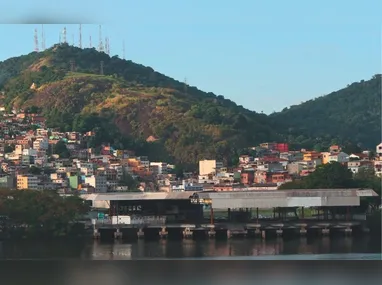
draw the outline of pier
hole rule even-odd
[[[294,222],[288,222],[280,223],[262,221],[256,224],[232,224],[228,223],[222,224],[203,224],[199,225],[195,224],[143,225],[142,224],[118,225],[99,223],[95,224],[93,228],[94,232],[94,238],[101,239],[122,239],[132,241],[139,239],[153,240],[154,239],[201,239],[214,238],[219,239],[242,238],[258,238],[262,239],[275,238],[285,238],[311,236],[336,236],[340,235],[349,236],[353,234],[359,235],[363,233],[363,223],[359,221],[330,221],[324,222],[320,221]]]
[[[294,189],[287,190],[207,192],[150,193],[96,194],[87,199],[93,201],[93,207],[98,201],[109,202],[109,218],[93,220],[93,232],[95,238],[106,239],[123,239],[127,240],[146,239],[194,239],[213,238],[217,239],[244,238],[257,238],[261,239],[309,236],[359,235],[367,232],[364,221],[355,218],[354,211],[360,204],[360,197],[377,195],[372,189]],[[128,223],[117,224],[109,219],[113,216],[127,216],[132,218]],[[259,208],[268,210],[269,217],[262,217],[259,213]],[[219,211],[227,215],[223,218],[217,215]],[[308,211],[312,214],[308,218]]]

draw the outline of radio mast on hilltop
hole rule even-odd
[[[41,28],[41,49],[42,51],[45,50],[45,37],[44,30],[44,26],[42,23]]]
[[[102,28],[100,24],[99,26],[99,44],[98,49],[101,53],[102,52],[104,51],[104,47],[102,37]]]
[[[63,44],[67,43],[66,34],[66,28],[65,26],[62,32],[62,43],[65,43]]]
[[[79,24],[79,48],[83,49],[82,48],[82,26],[83,25]]]
[[[89,48],[92,48],[92,38],[93,37],[89,36]]]
[[[34,50],[37,52],[39,52],[39,47],[38,36],[38,32],[37,28],[35,28],[34,33],[34,46],[35,44]]]

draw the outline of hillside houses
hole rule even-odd
[[[288,144],[269,142],[248,149],[248,153],[238,156],[238,164],[230,167],[213,158],[199,161],[199,168],[197,172],[184,172],[181,179],[174,174],[175,166],[163,161],[151,161],[149,156],[136,156],[131,150],[117,149],[107,144],[96,149],[88,147],[88,142],[95,133],[63,132],[53,129],[46,128],[44,118],[40,115],[14,111],[10,114],[4,114],[0,122],[0,188],[58,191],[60,193],[97,193],[131,191],[202,191],[269,190],[274,190],[282,184],[311,174],[321,165],[335,161],[346,165],[353,174],[357,174],[363,168],[374,169],[376,175],[382,176],[382,143],[376,147],[374,158],[369,151],[346,154],[339,146],[333,145],[325,152],[302,149],[298,150],[290,150]]]

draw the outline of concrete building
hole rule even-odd
[[[349,161],[349,155],[343,152],[338,152],[340,153],[331,153],[329,157],[329,162],[334,162],[345,163]]]
[[[218,162],[215,160],[203,160],[199,161],[199,175],[207,175],[213,173],[217,173],[219,169],[223,167],[223,163],[222,162]]]
[[[16,181],[14,176],[6,175],[2,176],[0,176],[0,188],[14,189],[16,186]]]
[[[17,175],[17,189],[20,190],[26,189],[37,190],[39,189],[38,184],[40,182],[38,177],[37,176],[28,174],[29,175]]]
[[[100,193],[106,193],[107,191],[107,179],[105,175],[91,175],[93,176],[89,176],[85,177],[85,183],[95,188],[95,192]]]
[[[380,143],[380,144],[376,146],[376,155],[380,160],[382,157],[382,143]]]
[[[150,162],[150,171],[154,172],[153,173],[161,175],[162,174],[167,174],[168,172],[168,170],[167,163],[163,162]]]
[[[49,146],[49,141],[47,137],[38,137],[33,143],[33,149],[38,150],[48,150]]]

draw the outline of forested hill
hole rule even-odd
[[[196,165],[197,160],[217,158],[228,163],[238,155],[244,148],[268,141],[291,142],[293,147],[326,148],[337,137],[338,142],[359,142],[368,147],[374,147],[380,140],[381,118],[381,76],[376,76],[370,80],[352,84],[346,88],[323,97],[289,108],[270,116],[250,111],[219,95],[207,93],[166,76],[148,67],[91,49],[82,49],[64,44],[60,44],[44,51],[13,58],[0,62],[0,89],[3,93],[0,102],[10,108],[32,108],[44,114],[47,119],[49,127],[56,127],[64,131],[95,131],[96,136],[89,142],[89,146],[98,146],[103,143],[110,143],[117,148],[128,148],[136,151],[137,155],[149,155],[151,160],[165,160],[183,165]],[[146,142],[149,137],[155,142]]]
[[[374,75],[372,79],[351,84],[345,88],[325,96],[310,100],[299,105],[293,106],[286,108],[281,112],[272,114],[270,117],[273,125],[277,131],[284,133],[285,139],[301,146],[321,148],[326,148],[329,143],[333,140],[343,144],[349,142],[360,144],[365,147],[374,149],[376,145],[381,142],[381,75]]]
[[[116,147],[132,148],[139,154],[147,154],[154,160],[167,160],[182,164],[195,164],[198,160],[214,158],[228,160],[237,155],[237,150],[269,140],[278,140],[278,136],[268,124],[268,116],[248,110],[223,97],[201,91],[196,88],[175,80],[140,64],[107,55],[94,49],[82,49],[64,44],[60,44],[39,53],[34,52],[24,56],[12,58],[0,63],[0,90],[4,92],[3,103],[8,107],[26,108],[30,107],[39,108],[48,120],[48,125],[66,131],[72,130],[79,131],[96,130],[97,137],[92,141],[92,145],[98,145],[104,142],[109,142]],[[148,136],[158,140],[153,143],[146,143]],[[30,89],[34,82],[36,89]]]

